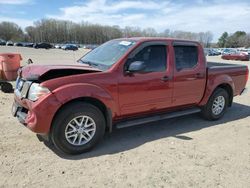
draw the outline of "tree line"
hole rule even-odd
[[[93,44],[100,44],[112,39],[116,38],[127,37],[170,37],[184,39],[194,40],[198,41],[202,43],[204,47],[210,47],[213,39],[213,35],[210,31],[195,33],[196,32],[176,31],[171,31],[168,29],[162,32],[157,32],[154,28],[150,28],[142,29],[138,27],[129,27],[121,28],[118,26],[106,26],[97,24],[93,24],[84,22],[80,23],[76,23],[71,21],[60,20],[50,19],[43,19],[38,21],[37,21],[31,26],[26,27],[24,30],[18,25],[16,23],[4,21],[0,23],[0,39],[8,40],[12,40],[18,42],[38,42],[61,43]],[[246,46],[250,44],[249,35],[244,32],[236,32],[236,34],[230,35],[228,33],[224,33],[222,37],[219,39],[218,44],[219,47],[237,47],[244,44]],[[248,40],[244,39],[248,36]]]
[[[227,32],[224,32],[220,38],[219,37],[218,44],[217,42],[218,47],[224,48],[225,47],[230,48],[245,47],[249,48],[250,46],[250,33],[247,33],[243,31],[237,31],[234,33],[229,35]]]

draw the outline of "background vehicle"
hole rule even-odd
[[[15,44],[11,41],[7,41],[6,44],[6,46],[13,46]]]
[[[249,57],[248,53],[236,52],[235,53],[227,54],[221,56],[222,59],[229,60],[238,60],[245,61],[249,61]]]
[[[215,49],[209,48],[210,49],[206,49],[205,54],[206,52],[206,55],[210,56],[214,56],[221,55],[221,53]]]
[[[62,45],[60,44],[56,44],[55,47],[57,49],[61,49]]]
[[[0,40],[0,44],[1,46],[5,46],[6,45],[6,41],[5,41],[1,39]]]
[[[250,49],[240,49],[239,52],[247,55],[250,55]]]
[[[247,66],[216,63],[207,63],[204,55],[202,46],[197,42],[181,40],[158,38],[129,38],[113,40],[106,43],[91,51],[81,58],[78,65],[33,65],[22,68],[19,72],[15,92],[15,99],[12,110],[13,116],[17,117],[22,124],[40,135],[46,135],[58,149],[66,153],[77,154],[90,150],[100,141],[106,131],[111,132],[113,128],[122,128],[146,123],[200,112],[205,119],[212,120],[220,119],[232,104],[234,96],[242,94],[245,90],[246,83],[248,79],[248,70]]]
[[[14,43],[14,46],[20,46],[20,47],[24,46],[23,43],[19,42]]]
[[[26,47],[33,47],[34,45],[34,43],[23,43],[23,46]]]
[[[221,54],[224,55],[232,54],[233,53],[237,53],[237,49],[231,49],[227,48],[223,50]]]
[[[221,55],[221,51],[218,49],[213,48],[212,50],[215,55]]]
[[[37,43],[32,46],[37,49],[39,48],[48,49],[53,48],[53,45],[52,45],[48,43]]]
[[[92,44],[87,44],[82,46],[84,47],[82,48],[87,49],[91,49],[92,50],[98,47],[98,45]]]
[[[75,51],[78,50],[78,47],[74,45],[70,44],[67,44],[63,46],[62,45],[61,49],[66,50],[71,50]]]

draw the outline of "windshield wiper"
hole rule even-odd
[[[89,61],[85,61],[81,59],[80,59],[76,62],[82,62],[80,63],[86,64],[92,67],[97,68],[103,71],[107,70],[110,66],[98,63],[96,63]]]
[[[98,64],[88,61],[84,61],[81,59],[80,59],[76,62],[80,62],[79,61],[84,64],[86,64],[93,67],[94,66],[98,66]]]

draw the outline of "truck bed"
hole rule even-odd
[[[222,75],[226,75],[228,76],[227,80],[228,82],[232,82],[234,85],[234,89],[233,87],[234,92],[234,96],[236,95],[240,95],[246,84],[247,78],[248,67],[245,65],[232,64],[224,63],[211,62],[207,62],[207,80],[213,83],[217,81],[215,79],[220,77]]]
[[[240,68],[246,67],[247,69],[247,66],[243,65],[225,63],[211,62],[207,62],[207,68],[211,69],[226,68],[235,68],[242,67]]]

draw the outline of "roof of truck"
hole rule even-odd
[[[140,42],[155,41],[167,41],[174,42],[172,41],[181,42],[187,42],[200,43],[197,41],[182,39],[171,38],[163,37],[130,37],[126,38],[120,38],[116,40],[131,40]]]

